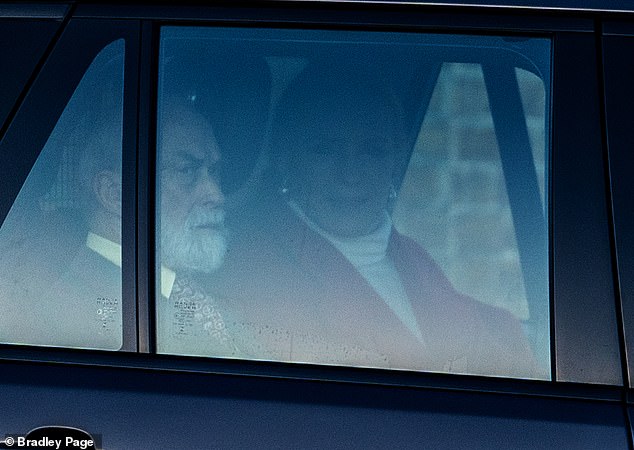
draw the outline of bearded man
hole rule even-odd
[[[219,182],[220,153],[214,132],[208,120],[194,107],[195,101],[188,100],[189,105],[181,99],[167,99],[159,116],[158,130],[159,180],[159,207],[157,215],[160,239],[156,255],[160,262],[160,296],[157,292],[157,347],[159,352],[194,355],[237,356],[241,353],[229,331],[218,301],[199,288],[193,279],[194,274],[213,272],[222,265],[226,251],[226,232],[224,224],[224,198]]]
[[[220,54],[206,43],[176,40],[164,43],[164,58],[161,62],[157,122],[157,247],[156,252],[157,287],[156,291],[157,349],[159,353],[223,357],[248,357],[261,353],[254,335],[243,322],[241,314],[232,300],[216,293],[210,276],[224,265],[228,245],[227,228],[234,229],[236,212],[250,193],[250,179],[261,151],[268,117],[271,84],[268,66],[263,59],[244,57],[234,54]],[[225,209],[228,221],[235,220],[229,226],[225,226]]]

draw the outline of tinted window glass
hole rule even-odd
[[[546,168],[549,64],[550,42],[545,39],[510,40],[488,37],[306,31],[206,29],[169,27],[162,29],[158,113],[157,279],[158,351],[171,353],[535,378],[549,378],[549,350]]]
[[[0,251],[3,256],[0,280],[0,341],[6,343],[31,344],[117,350],[122,346],[121,288],[121,179],[123,68],[124,40],[118,40],[105,47],[95,58],[78,85],[28,176],[0,230]]]

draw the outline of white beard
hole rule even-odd
[[[161,239],[162,263],[166,266],[175,271],[211,273],[219,268],[223,263],[227,248],[226,230],[224,226],[224,210],[219,208],[212,209],[206,208],[197,208],[190,213],[182,229],[177,229],[167,217],[161,221]],[[196,229],[201,226],[212,227],[201,231]]]

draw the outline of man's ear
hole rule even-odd
[[[122,194],[121,176],[112,171],[105,170],[98,173],[93,180],[93,189],[100,208],[111,213],[121,216]]]

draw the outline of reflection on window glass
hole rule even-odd
[[[161,36],[157,147],[157,321],[157,350],[166,353],[532,378],[549,378],[548,269],[545,182],[547,96],[550,43],[546,38],[507,42],[504,38],[323,31],[242,30],[165,27]]]
[[[444,63],[441,69],[400,190],[398,203],[393,215],[396,228],[413,239],[429,252],[456,289],[482,302],[506,309],[523,322],[525,330],[535,342],[537,338],[535,327],[541,327],[539,352],[542,360],[548,360],[548,334],[544,332],[545,323],[537,323],[531,315],[536,316],[538,307],[529,303],[511,207],[501,157],[486,89],[482,64]],[[518,69],[518,80],[532,152],[531,157],[538,179],[539,192],[532,192],[544,206],[543,192],[545,179],[544,88],[542,80],[532,73]],[[541,308],[548,308],[546,285],[543,278]],[[532,241],[531,246],[546,245],[544,238]]]
[[[0,342],[9,343],[117,350],[122,347],[121,270],[121,177],[124,40],[118,40],[105,47],[90,65],[65,108],[18,195],[0,230],[0,251],[3,256],[0,278]]]

